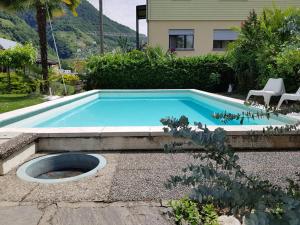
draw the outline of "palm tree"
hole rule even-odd
[[[104,41],[103,26],[103,1],[101,0],[99,0],[99,27],[100,43],[100,54],[103,54],[104,50]]]
[[[43,93],[48,93],[49,89],[48,72],[48,66],[47,43],[47,10],[49,9],[50,14],[53,15],[53,12],[63,11],[63,6],[68,6],[66,7],[70,9],[74,16],[77,16],[76,9],[79,4],[80,4],[80,0],[1,0],[0,7],[7,9],[11,9],[15,11],[19,11],[23,10],[34,9],[36,12],[36,19],[38,30],[40,50],[40,54],[41,60],[43,81],[42,90]]]

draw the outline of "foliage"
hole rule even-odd
[[[64,78],[64,80],[65,84],[70,85],[76,85],[80,80],[80,79],[77,75],[73,74],[64,74],[54,71],[52,71],[51,74],[50,79],[49,77],[50,81],[54,81],[63,83],[62,78]]]
[[[7,78],[5,82],[4,81],[0,81],[2,85],[3,85],[7,86],[1,90],[3,93],[5,89],[7,92],[11,92],[13,88],[13,90],[18,92],[19,91],[26,91],[23,93],[27,93],[31,88],[32,90],[31,85],[28,85],[28,87],[24,87],[26,83],[20,83],[18,82],[23,80],[19,78],[18,80],[19,76],[15,76],[12,78],[10,71],[11,68],[22,70],[25,72],[25,68],[35,63],[36,59],[36,51],[31,44],[27,44],[23,46],[19,45],[18,45],[12,48],[10,48],[6,50],[1,50],[0,53],[0,66],[5,69],[6,69],[7,73]],[[15,83],[11,83],[13,78],[14,80]],[[27,77],[26,80],[28,81]]]
[[[285,225],[300,224],[300,200],[295,197],[290,190],[295,190],[295,186],[290,187],[286,190],[279,186],[271,183],[267,180],[262,180],[256,176],[248,175],[241,167],[238,163],[239,158],[231,148],[226,143],[226,132],[221,128],[211,131],[205,126],[200,123],[195,124],[196,128],[192,128],[189,123],[188,118],[182,116],[180,119],[170,118],[160,120],[165,127],[165,132],[167,132],[176,138],[184,138],[183,142],[175,142],[165,146],[167,152],[175,152],[178,148],[182,150],[184,144],[194,144],[204,151],[199,153],[194,153],[194,158],[199,160],[199,163],[190,165],[183,169],[184,175],[180,176],[174,176],[169,180],[168,187],[172,187],[180,184],[192,187],[193,191],[190,197],[201,204],[212,203],[219,208],[228,210],[227,214],[233,215],[241,220],[244,219],[245,225]]]
[[[64,81],[65,83],[69,85],[76,85],[80,80],[80,79],[77,75],[73,74],[65,74],[63,75]]]
[[[176,224],[183,225],[183,224],[196,225],[219,225],[218,220],[218,216],[216,210],[212,204],[206,204],[202,206],[200,206],[200,210],[198,204],[194,201],[187,197],[185,197],[179,200],[173,200],[169,202],[169,205],[172,209],[172,216],[174,217]]]
[[[260,22],[257,15],[254,11],[251,11],[249,16],[243,25],[241,29],[239,38],[234,42],[230,45],[229,51],[227,53],[228,59],[230,64],[237,75],[237,79],[239,91],[245,91],[256,86],[255,83],[257,77],[258,71],[258,66],[256,60],[256,53],[259,49],[262,41],[260,30]]]
[[[46,5],[46,3],[50,11],[52,17],[55,14],[61,14],[58,12],[63,11],[63,5],[67,7],[73,14],[74,16],[78,16],[77,15],[76,9],[80,3],[80,0],[53,0],[51,1],[39,0],[39,4]],[[17,1],[7,0],[2,0],[0,3],[0,8],[8,10],[17,11],[21,11],[30,9],[34,8],[35,9],[37,5],[37,1],[35,0],[25,0],[21,1],[15,0]]]
[[[81,3],[76,10],[79,15],[76,17],[72,16],[70,12],[66,11],[64,15],[54,19],[53,23],[53,27],[58,47],[60,57],[64,59],[71,58],[85,58],[98,52],[97,44],[99,40],[98,29],[98,12],[96,8],[86,0],[82,0]],[[38,37],[36,31],[37,23],[36,25],[35,13],[29,10],[19,13],[16,15],[9,14],[5,11],[0,11],[0,36],[8,39],[17,41],[21,43],[24,43],[30,40],[34,40],[33,43],[38,45]],[[108,17],[104,16],[104,32],[113,34],[105,37],[105,50],[110,51],[118,47],[118,42],[119,34],[128,35],[128,44],[132,49],[135,45],[135,32],[129,28],[109,19]],[[51,34],[48,29],[47,41],[50,47],[54,50],[54,45]],[[2,25],[1,20],[3,18],[5,24]],[[140,37],[145,39],[145,35]]]
[[[61,96],[67,94],[67,95],[71,95],[75,93],[75,87],[74,87],[79,81],[80,80],[78,76],[73,74],[62,74],[55,71],[51,71],[51,74],[49,79],[50,81],[50,86],[54,95],[59,95]],[[65,93],[65,88],[63,84],[62,77],[62,76],[64,77],[64,81],[66,86],[66,89],[67,93]]]
[[[75,87],[70,85],[67,85],[66,83],[66,92],[68,93],[65,93],[65,89],[64,85],[60,82],[54,81],[50,81],[50,87],[52,91],[52,94],[55,95],[61,96],[66,95],[71,95],[75,93]]]
[[[202,208],[201,213],[200,211],[202,223],[204,225],[219,225],[218,220],[218,215],[214,206],[212,205],[214,204],[205,204]]]
[[[36,44],[38,43],[38,38],[35,30],[29,26],[26,22],[17,16],[9,14],[3,11],[0,11],[0,37],[5,38],[10,40],[14,40],[18,42],[23,44],[29,41],[29,40]]]
[[[278,116],[281,114],[285,114],[285,115],[292,112],[300,112],[300,107],[297,105],[293,105],[287,108],[277,109],[272,107],[268,107],[265,109],[248,111],[240,113],[234,114],[226,112],[226,111],[222,113],[215,113],[211,116],[214,118],[221,121],[222,123],[226,124],[231,121],[235,120],[239,121],[241,125],[243,125],[245,121],[250,120],[260,119],[264,118],[269,119],[273,116]],[[283,126],[268,126],[264,128],[263,129],[263,134],[270,134],[274,135],[279,134],[283,134],[299,132],[298,126],[300,126],[300,121],[291,124],[287,124]],[[251,132],[254,133],[256,132]]]
[[[66,94],[69,95],[75,94],[76,90],[75,91],[75,86],[80,82],[80,78],[77,75],[73,74],[62,74],[60,73],[56,70],[51,70],[50,73],[49,82],[50,80],[50,85],[52,92],[52,94],[57,95],[61,95],[59,96],[66,95]],[[67,93],[65,92],[65,88],[63,83],[65,83]],[[63,82],[62,77],[64,78],[64,82]]]
[[[253,10],[247,20],[242,27],[238,40],[231,44],[227,53],[230,64],[235,70],[240,91],[247,91],[250,89],[263,87],[269,78],[274,77],[282,77],[286,85],[287,91],[295,91],[298,87],[300,80],[300,62],[299,58],[300,36],[300,9],[296,8],[290,8],[282,10],[275,7],[271,9],[265,9],[260,17]]]
[[[24,45],[18,45],[12,48],[5,50],[0,51],[0,65],[4,67],[17,68],[23,68],[29,65],[35,64],[36,60],[37,52],[35,48],[33,47],[31,43],[28,43]]]
[[[288,184],[289,182],[288,189],[288,194],[299,200],[300,200],[300,184],[299,186],[300,178],[300,173],[298,173],[300,172],[296,173],[296,175],[298,179],[296,181],[291,179],[287,179]]]
[[[28,93],[27,94],[37,91],[36,90],[36,85],[35,81],[31,78],[27,76],[25,76],[22,74],[13,72],[10,74],[11,84],[11,93],[22,94]],[[0,94],[3,94],[7,93],[8,78],[6,74],[4,73],[0,73]]]
[[[88,63],[84,60],[72,60],[72,68],[75,73],[77,73],[81,75],[86,73],[86,63]]]
[[[160,48],[147,47],[144,51],[135,50],[128,53],[109,53],[102,56],[94,56],[89,59],[87,65],[87,89],[93,89],[97,88],[106,89],[135,89],[178,88],[193,88],[214,91],[222,91],[226,90],[230,81],[228,78],[232,71],[228,66],[224,57],[220,55],[209,55],[203,56],[178,58],[173,53],[165,52]]]
[[[7,10],[11,10],[15,12],[20,12],[26,10],[34,10],[35,12],[37,24],[37,28],[39,39],[39,45],[41,61],[42,72],[43,80],[41,87],[41,91],[44,93],[48,93],[49,89],[48,72],[48,58],[47,35],[47,21],[48,17],[52,18],[64,12],[63,5],[70,10],[75,17],[78,14],[75,10],[80,3],[80,0],[54,0],[50,1],[40,0],[25,0],[21,1],[17,0],[2,0],[0,3],[0,7]],[[10,78],[8,87],[10,91]]]
[[[129,51],[133,50],[132,45],[131,47],[129,41],[127,37],[124,37],[120,36],[117,41],[118,45],[118,46],[122,52],[129,52]]]
[[[169,205],[172,208],[176,224],[182,225],[186,223],[190,225],[199,225],[200,221],[200,212],[199,214],[197,203],[196,203],[188,198],[182,198],[184,199],[170,201]]]

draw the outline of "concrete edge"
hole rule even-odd
[[[36,153],[36,147],[35,143],[33,143],[26,145],[26,146],[8,157],[6,159],[0,160],[0,175],[3,175],[11,171],[11,170],[25,162],[27,159]]]
[[[5,160],[16,153],[17,152],[21,151],[28,145],[34,142],[38,139],[39,135],[34,133],[24,133],[26,134],[21,134],[7,141],[0,145],[0,161],[3,160]]]

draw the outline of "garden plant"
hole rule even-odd
[[[295,225],[300,224],[300,191],[299,180],[287,179],[287,189],[272,183],[268,180],[263,180],[258,176],[248,175],[238,162],[239,158],[235,152],[227,143],[227,138],[226,131],[221,128],[211,131],[204,125],[200,123],[196,123],[191,127],[187,117],[183,116],[179,119],[173,118],[167,118],[161,120],[166,132],[177,138],[182,138],[186,141],[171,143],[165,146],[167,152],[183,151],[183,144],[192,144],[198,146],[202,151],[198,153],[193,153],[194,158],[198,160],[198,163],[189,165],[183,169],[184,175],[180,176],[172,176],[168,182],[166,187],[171,188],[178,185],[184,185],[192,187],[191,199],[200,205],[212,204],[227,215],[232,215],[239,219],[245,225]],[[247,112],[237,115],[225,112],[223,113],[217,113],[212,116],[225,122],[232,120],[239,120],[241,124],[248,119],[270,118],[271,115],[276,116],[280,112],[269,109],[259,113]],[[281,127],[267,127],[260,135],[277,135],[282,133],[299,132],[298,128],[300,124],[300,121],[294,124]],[[300,178],[300,174],[296,173],[296,177]]]
[[[32,86],[31,82],[27,82],[30,80],[28,76],[26,76],[26,68],[32,66],[36,61],[37,53],[36,49],[32,46],[33,45],[29,43],[24,45],[18,45],[12,48],[5,50],[0,50],[0,67],[4,70],[6,70],[6,77],[0,72],[0,93],[5,92],[9,93],[13,90],[17,90],[22,93],[26,93],[32,91]],[[13,69],[15,70],[12,74],[11,71]],[[17,76],[21,74],[24,76]]]
[[[255,11],[252,11],[249,16],[240,29],[238,29],[239,33],[239,39],[231,43],[226,53],[226,59],[235,72],[237,87],[240,92],[246,92],[250,89],[262,88],[269,78],[273,78],[280,77],[284,79],[287,91],[295,92],[298,89],[300,82],[300,8],[290,8],[282,10],[274,6],[273,8],[265,9],[261,15],[257,15]]]
[[[193,88],[210,91],[223,91],[227,90],[228,86],[232,79],[231,76],[234,73],[228,65],[224,56],[220,55],[207,55],[203,56],[179,58],[173,53],[169,52],[165,52],[160,48],[148,47],[142,51],[136,50],[129,52],[120,52],[110,53],[100,56],[95,56],[90,58],[87,63],[87,72],[86,83],[87,89],[151,89],[182,88]]]
[[[36,17],[38,33],[39,37],[40,53],[42,69],[42,73],[44,82],[42,84],[42,89],[43,93],[48,93],[49,86],[48,77],[48,63],[47,40],[47,22],[48,16],[54,16],[61,15],[64,9],[63,6],[66,6],[76,17],[77,15],[76,9],[80,3],[80,0],[37,0],[2,0],[0,3],[0,8],[3,8],[7,10],[20,11],[29,10],[27,9],[33,10],[32,9],[36,11]]]

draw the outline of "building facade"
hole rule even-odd
[[[264,8],[276,6],[280,8],[295,7],[300,7],[300,0],[147,0],[148,41],[150,46],[159,46],[165,49],[175,50],[179,56],[189,56],[220,52],[224,51],[228,43],[237,39],[238,35],[232,28],[241,26],[248,16],[250,11],[254,9],[259,14]]]

